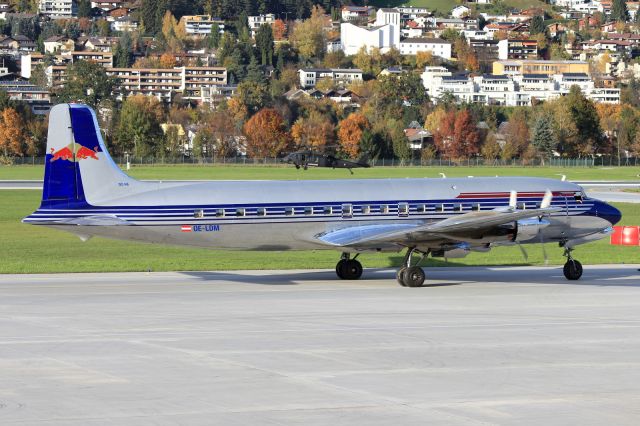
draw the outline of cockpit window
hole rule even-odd
[[[584,198],[584,192],[578,192],[574,194],[574,200],[578,203],[582,203]]]

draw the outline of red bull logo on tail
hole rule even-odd
[[[87,159],[89,158],[97,160],[99,159],[97,155],[98,147],[93,150],[78,144],[70,144],[56,151],[54,148],[51,148],[51,157],[50,162],[53,162],[57,160],[63,160],[72,162]],[[74,153],[74,147],[75,149],[75,156]]]

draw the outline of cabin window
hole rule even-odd
[[[520,202],[518,203],[517,204],[517,209],[524,210],[526,210],[526,203],[524,202]]]
[[[405,217],[409,215],[409,207],[408,203],[399,203],[398,206],[398,216],[400,216]]]
[[[266,216],[267,213],[265,208],[258,208],[256,212],[257,216]]]
[[[218,217],[222,217],[226,214],[225,213],[224,209],[217,209],[215,213],[215,216]]]
[[[294,211],[293,207],[285,207],[284,212],[286,216],[290,216],[294,215]]]
[[[426,205],[424,204],[418,204],[416,207],[416,212],[419,213],[425,213],[426,211]]]
[[[380,206],[380,213],[383,214],[388,214],[389,210],[389,206],[387,205],[384,205]]]
[[[235,211],[235,215],[238,217],[242,217],[245,216],[245,209],[243,208],[237,208]]]
[[[474,203],[472,209],[475,211],[479,211],[481,210],[481,206],[480,203]]]
[[[444,212],[445,210],[445,205],[443,204],[438,204],[435,206],[435,210],[438,212]]]
[[[204,210],[200,209],[194,211],[194,218],[203,218],[204,216]]]
[[[341,210],[343,219],[344,218],[348,218],[352,217],[353,211],[352,205],[350,204],[343,204]]]
[[[332,213],[332,206],[324,206],[323,211],[324,214],[327,215],[331,215]]]
[[[463,205],[461,204],[454,204],[454,211],[458,212],[462,212],[463,210]]]
[[[313,215],[313,208],[309,206],[308,206],[304,208],[304,214],[307,215]]]
[[[363,205],[361,209],[362,210],[362,214],[366,214],[367,215],[371,213],[371,206],[367,205]]]

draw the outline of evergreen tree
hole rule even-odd
[[[261,65],[272,65],[273,61],[274,40],[271,26],[268,24],[262,24],[256,32],[255,40],[256,46],[261,56]]]
[[[537,15],[532,18],[530,26],[530,34],[532,35],[541,33],[545,33],[546,29],[546,25],[545,27],[543,16]]]
[[[208,48],[213,49],[217,49],[219,45],[221,36],[219,31],[216,25],[214,25],[211,32],[208,37],[207,35],[206,43]]]
[[[552,122],[548,114],[542,115],[535,121],[532,132],[532,143],[541,157],[544,166],[544,159],[551,157],[557,144],[557,140],[553,131]]]
[[[120,39],[115,49],[113,59],[115,67],[126,68],[130,67],[133,62],[133,45],[131,37],[128,32],[125,32]]]
[[[91,7],[91,1],[89,0],[79,0],[78,3],[78,17],[81,18],[86,18],[91,17],[92,12]]]
[[[625,0],[613,0],[612,10],[610,17],[614,20],[620,22],[626,22],[629,18],[628,10],[627,9]]]
[[[249,81],[259,83],[265,83],[265,76],[255,57],[256,56],[252,56],[250,60],[248,67],[247,65],[247,70],[246,81]]]

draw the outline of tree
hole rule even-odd
[[[261,60],[262,65],[273,65],[274,42],[274,38],[272,28],[269,24],[262,24],[256,32],[255,41],[257,50],[260,54]]]
[[[79,0],[78,3],[78,7],[77,11],[79,19],[80,18],[87,18],[91,17],[91,1],[89,0]]]
[[[421,51],[416,53],[416,66],[418,69],[422,69],[426,66],[431,65],[433,65],[434,61],[434,59],[433,55],[431,51]]]
[[[272,26],[273,36],[275,40],[282,40],[285,38],[286,32],[286,27],[285,22],[280,19],[278,19],[273,22]]]
[[[335,139],[335,127],[327,115],[317,111],[311,111],[308,118],[302,117],[298,118],[291,128],[291,133],[294,141],[298,147],[305,147],[322,151],[328,145],[332,144]]]
[[[355,112],[356,113],[352,113],[339,123],[338,138],[341,150],[351,158],[357,158],[359,151],[359,146],[364,130],[369,128],[370,126],[369,122],[363,114]]]
[[[452,143],[449,151],[451,158],[467,158],[478,153],[480,138],[479,132],[471,114],[468,109],[463,109],[456,114],[456,118],[454,124],[454,131]]]
[[[551,118],[547,114],[542,114],[535,120],[532,132],[532,143],[541,159],[543,167],[545,158],[549,158],[552,156],[557,144],[557,140],[553,131]]]
[[[593,154],[599,149],[602,142],[602,132],[596,109],[594,103],[583,95],[579,87],[575,85],[570,88],[569,94],[562,99],[566,102],[576,127],[582,143],[577,146],[579,154]]]
[[[530,28],[530,34],[532,35],[544,33],[546,32],[546,27],[544,23],[544,18],[540,15],[536,15],[531,19]]]
[[[140,95],[136,95],[128,98],[124,101],[119,115],[119,120],[117,125],[114,139],[117,147],[121,153],[127,151],[135,156],[140,157],[151,154],[159,155],[163,155],[162,144],[163,136],[160,124],[163,120],[164,116],[162,104],[157,98]]]
[[[310,18],[299,23],[294,26],[291,38],[294,47],[305,60],[309,61],[316,59],[321,59],[324,53],[326,44],[324,30],[324,10],[319,6],[314,6],[312,13]]]
[[[288,149],[290,142],[290,136],[286,129],[282,116],[273,108],[263,108],[247,121],[243,127],[243,132],[247,140],[247,153],[250,157],[255,158],[277,157],[283,154]]]
[[[612,8],[610,16],[613,20],[624,23],[628,21],[629,15],[626,4],[626,0],[613,0]]]
[[[403,162],[410,159],[412,154],[411,150],[409,146],[409,142],[404,131],[404,127],[402,121],[394,119],[390,119],[387,123],[387,127],[392,144],[394,155]]]
[[[159,67],[167,69],[173,68],[177,65],[176,56],[170,53],[164,53],[160,56],[159,61]]]
[[[83,102],[95,109],[103,100],[110,99],[114,85],[114,80],[107,75],[104,67],[96,62],[88,61],[79,61],[67,67],[67,80],[63,88],[57,91],[58,101],[63,102]]]
[[[510,115],[506,130],[507,141],[511,146],[517,155],[522,154],[528,147],[530,138],[528,120],[525,111],[522,109],[517,109]]]
[[[113,62],[115,67],[124,68],[130,67],[133,62],[133,45],[131,37],[129,33],[125,32],[120,38],[114,50]]]
[[[240,103],[246,107],[247,111],[250,115],[271,104],[271,97],[267,86],[264,84],[251,81],[244,81],[238,85],[236,96]]]
[[[24,156],[23,145],[26,139],[23,119],[14,108],[8,107],[3,110],[0,114],[0,148],[4,157],[20,156]]]
[[[495,133],[490,132],[486,139],[486,140],[481,149],[481,156],[487,160],[491,160],[492,165],[500,155],[501,148],[499,144],[496,139]]]

